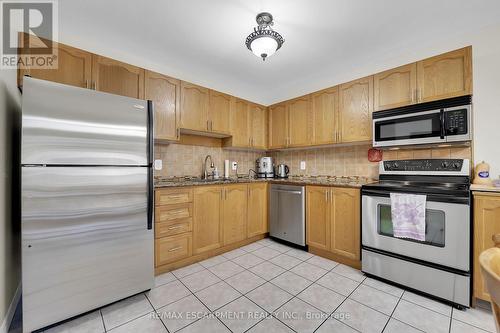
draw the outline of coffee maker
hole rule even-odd
[[[274,167],[273,158],[271,157],[261,157],[256,160],[256,170],[257,178],[274,178]]]

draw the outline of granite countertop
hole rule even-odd
[[[346,187],[359,188],[363,185],[375,181],[365,177],[346,177],[324,176],[290,176],[289,178],[283,179],[259,179],[244,177],[205,181],[195,177],[171,177],[155,178],[155,188],[171,187],[194,186],[230,184],[244,183],[267,182],[280,184],[303,185],[318,185],[329,186]]]
[[[491,192],[495,192],[500,193],[500,187],[491,186],[485,185],[471,184],[470,189],[472,191],[476,191]]]

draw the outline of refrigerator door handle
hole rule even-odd
[[[153,102],[150,100],[147,101],[148,109],[148,208],[147,227],[148,231],[152,229],[153,222],[154,200],[154,183],[153,170],[152,165],[154,157],[154,129],[153,114],[154,116],[153,107]]]

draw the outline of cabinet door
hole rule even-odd
[[[194,206],[193,215],[193,253],[196,254],[221,247],[223,243],[222,237],[223,233],[221,219],[222,186],[201,186],[194,188],[193,193]]]
[[[457,50],[423,60],[417,63],[417,74],[418,102],[424,102],[459,96],[472,94],[472,51],[470,46],[462,49]]]
[[[210,90],[209,93],[209,113],[208,118],[210,122],[210,131],[218,133],[223,133],[228,134],[230,131],[230,124],[231,96],[216,91]]]
[[[389,109],[412,104],[416,102],[416,85],[417,67],[416,63],[412,63],[374,75],[374,111]]]
[[[330,206],[328,198],[330,189],[329,187],[307,186],[306,189],[306,210],[307,242],[308,245],[319,249],[328,250],[330,249]]]
[[[209,99],[209,92],[207,88],[202,87],[182,81],[181,84],[181,116],[180,127],[183,128],[198,131],[209,131],[208,113]]]
[[[258,149],[267,149],[267,140],[268,136],[267,123],[267,111],[266,107],[254,104],[250,104],[250,110],[249,115],[251,126],[251,139],[252,147]]]
[[[338,86],[312,94],[312,100],[313,130],[313,140],[314,144],[328,144],[335,143],[338,137],[337,132],[336,116],[338,112]]]
[[[155,140],[179,140],[177,123],[179,107],[180,107],[180,81],[151,71],[146,71],[145,88],[145,98],[153,101],[154,109]]]
[[[232,142],[232,146],[237,147],[250,147],[249,115],[249,105],[246,101],[239,99],[234,99],[234,105],[231,111],[231,126]]]
[[[331,192],[331,251],[346,258],[353,260],[360,260],[360,190],[352,188],[333,188]]]
[[[223,244],[226,245],[246,239],[247,233],[247,184],[240,184],[238,185],[229,185],[223,187],[223,218],[222,216],[223,224]]]
[[[500,194],[491,193],[493,194],[474,192],[474,268],[474,296],[483,300],[490,301],[490,296],[484,284],[480,269],[479,256],[481,252],[489,248],[494,247],[494,243],[492,240],[492,236],[496,234],[500,234]]]
[[[247,237],[252,237],[258,235],[264,234],[268,232],[268,188],[266,183],[255,183],[248,185],[248,214]]]
[[[288,114],[286,105],[284,103],[275,105],[269,108],[269,149],[283,148],[287,146],[288,140]]]
[[[112,59],[97,55],[93,55],[92,74],[93,88],[96,90],[140,99],[144,99],[144,69],[134,66]]]
[[[373,109],[373,75],[341,85],[339,93],[339,120],[340,142],[347,142],[370,141],[372,138],[372,120],[371,116]]]
[[[288,102],[289,131],[289,142],[288,146],[293,147],[307,146],[312,144],[312,125],[311,102],[311,95],[306,95],[308,96],[301,97]]]
[[[53,47],[57,49],[57,58],[58,64],[56,69],[47,69],[31,68],[19,69],[18,73],[19,75],[18,82],[19,86],[22,86],[22,77],[25,75],[30,75],[31,77],[60,83],[79,87],[88,88],[90,87],[92,60],[92,54],[88,52],[59,43],[53,42]],[[28,34],[19,34],[25,38],[30,38],[30,45],[35,46],[41,43],[40,39]]]

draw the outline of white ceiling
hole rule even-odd
[[[297,0],[115,0],[59,0],[59,41],[131,63],[267,105],[368,74],[368,70],[380,70],[428,56],[424,47],[498,22],[500,15],[500,0]],[[264,62],[245,48],[244,41],[255,25],[255,15],[262,11],[272,12],[275,22],[274,29],[285,37],[283,48]]]

